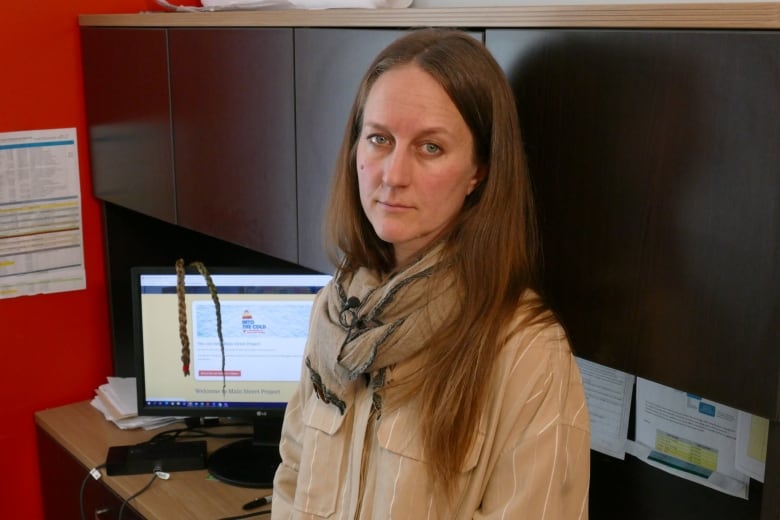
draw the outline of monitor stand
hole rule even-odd
[[[279,442],[281,435],[282,417],[255,417],[253,424],[253,437],[232,442],[216,450],[208,457],[207,466],[209,473],[218,480],[237,486],[256,488],[272,488],[274,475],[281,461],[279,450]]]

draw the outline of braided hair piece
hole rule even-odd
[[[181,353],[182,369],[185,376],[190,374],[189,368],[190,362],[190,344],[187,332],[187,323],[185,293],[184,278],[185,271],[183,259],[178,259],[175,264],[177,277],[178,314],[179,322],[179,334],[182,347]],[[196,268],[199,273],[204,279],[215,307],[217,333],[220,345],[221,355],[221,370],[223,386],[222,391],[224,396],[226,389],[225,352],[222,328],[222,320],[220,303],[216,287],[207,269],[203,263],[198,261],[194,261],[188,265]]]

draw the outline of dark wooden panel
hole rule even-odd
[[[300,28],[295,30],[296,122],[296,134],[297,146],[299,263],[327,273],[333,270],[324,252],[321,232],[322,218],[330,188],[330,184],[350,109],[363,74],[379,51],[402,34],[402,30],[334,29],[314,29]]]
[[[50,436],[41,429],[36,427],[36,437],[40,469],[44,516],[46,520],[76,519],[81,518],[108,520],[116,519],[123,500],[107,488],[102,482],[89,477],[83,487],[83,508],[84,516],[81,515],[80,499],[82,483],[88,474],[88,470]],[[139,520],[143,518],[128,504],[123,511],[122,518],[126,520]]]
[[[757,520],[764,517],[761,507],[764,487],[759,483],[751,480],[749,500],[730,496],[702,485],[673,476],[629,456],[624,461],[595,452],[591,452],[590,518],[597,520],[691,520],[695,519],[720,520]]]
[[[778,418],[779,329],[780,145],[780,34],[771,32],[598,30],[488,30],[486,41],[506,70],[515,89],[541,214],[545,248],[546,288],[571,333],[577,353],[590,359],[769,418]]]
[[[171,222],[175,221],[174,187],[172,163],[166,32],[161,29],[106,29],[85,27],[81,29],[84,84],[94,193],[98,198]]]
[[[293,49],[292,29],[170,29],[170,63],[173,105],[176,183],[179,225],[290,261],[297,261],[297,227],[295,183]]]

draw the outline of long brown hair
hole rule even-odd
[[[473,135],[475,161],[486,172],[474,191],[469,195],[446,236],[445,261],[453,267],[463,299],[456,314],[426,342],[426,365],[404,387],[404,400],[422,395],[420,417],[426,418],[421,427],[424,448],[434,473],[449,491],[476,436],[479,421],[484,409],[493,365],[525,290],[535,288],[538,256],[537,232],[531,191],[513,93],[499,65],[480,42],[462,31],[439,29],[414,30],[388,46],[378,55],[364,76],[351,110],[339,157],[325,223],[326,242],[334,262],[340,251],[342,269],[353,270],[363,266],[387,273],[395,268],[392,245],[379,239],[361,208],[357,181],[356,148],[362,127],[363,108],[372,86],[383,73],[399,65],[414,64],[432,76],[445,89]],[[537,298],[528,304],[532,320],[541,317],[545,307]]]

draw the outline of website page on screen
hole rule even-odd
[[[182,371],[182,346],[179,333],[178,300],[171,287],[175,288],[175,275],[142,287],[141,304],[144,380],[147,403],[159,406],[176,406],[231,407],[254,403],[287,403],[299,381],[312,304],[319,286],[301,287],[262,285],[270,280],[249,277],[241,282],[253,285],[220,286],[221,278],[213,276],[218,289],[222,338],[220,344],[216,306],[205,287],[187,287],[186,296],[187,331],[190,345],[190,375],[185,377]],[[281,277],[269,283],[280,283]],[[224,346],[224,378],[222,350]]]

